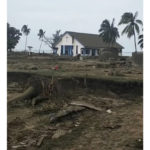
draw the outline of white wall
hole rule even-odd
[[[78,55],[76,53],[76,46],[78,46],[78,54],[81,54],[81,48],[85,48],[84,47],[79,41],[75,39],[73,40],[71,36],[67,33],[67,34],[64,35],[62,39],[56,46],[56,48],[58,48],[57,54],[60,55],[61,53],[61,45],[72,45],[73,47],[73,56],[74,56]]]

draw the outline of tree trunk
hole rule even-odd
[[[26,51],[27,41],[27,37],[26,35],[25,47],[25,51]]]
[[[37,95],[38,95],[38,93],[35,89],[34,87],[30,86],[29,88],[25,90],[22,94],[17,95],[17,96],[12,98],[8,103],[9,104],[16,103],[18,101],[22,101],[26,99],[29,99]]]
[[[135,29],[134,30],[134,40],[135,48],[135,52],[137,52],[136,40]]]
[[[42,46],[42,44],[43,40],[42,40],[40,45],[39,52],[39,54]]]

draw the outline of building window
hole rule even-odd
[[[85,52],[87,53],[85,54],[90,54],[90,50],[88,49],[87,48]]]
[[[81,54],[83,54],[83,48],[81,51]]]
[[[63,55],[63,45],[61,45],[61,55]]]
[[[76,54],[78,54],[78,44],[76,47]]]

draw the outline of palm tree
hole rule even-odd
[[[130,37],[134,36],[134,42],[135,48],[135,52],[137,52],[136,37],[136,31],[138,35],[140,31],[139,29],[139,25],[138,27],[139,23],[141,25],[143,24],[141,20],[137,19],[138,13],[139,12],[135,12],[135,14],[131,13],[132,12],[128,12],[123,14],[119,23],[119,25],[125,24],[126,25],[127,25],[122,32],[122,35],[126,33],[128,38],[132,38]]]
[[[42,46],[42,44],[45,33],[42,29],[40,29],[38,34],[39,38],[41,41],[41,43],[39,49],[39,54]]]
[[[114,26],[114,22],[115,20],[114,18],[111,24],[110,23],[106,18],[102,23],[99,30],[100,35],[99,35],[103,40],[105,42],[109,44],[110,44],[110,46],[116,42],[117,38],[121,37],[119,35],[119,33],[117,27]]]
[[[22,29],[21,30],[26,37],[25,46],[25,50],[26,52],[27,41],[27,37],[29,34],[31,29],[27,27],[29,26],[27,25],[23,25]]]

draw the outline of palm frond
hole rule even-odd
[[[141,49],[143,49],[143,34],[139,35],[138,39],[139,38],[138,44],[140,45]]]
[[[123,29],[122,34],[122,35],[128,33],[128,29],[130,25],[128,25]]]
[[[136,32],[139,34],[140,30],[139,31],[139,27],[136,23],[134,24]]]
[[[133,21],[133,14],[129,12],[125,13],[122,15],[122,16],[120,21],[118,25],[125,24],[127,24],[131,22],[132,19]]]
[[[134,17],[133,16],[134,20],[137,18],[138,14],[138,12],[135,12]]]
[[[31,29],[27,27],[29,26],[27,25],[23,25],[22,29],[20,30],[27,36],[29,34]]]
[[[39,39],[43,38],[45,33],[43,30],[44,29],[39,29],[39,33],[37,34],[39,37]]]
[[[142,35],[138,35],[140,36],[137,38],[142,39],[143,39],[143,34],[140,34]]]
[[[143,43],[143,39],[142,39],[138,41],[138,45],[139,44]]]
[[[137,23],[141,25],[143,25],[143,22],[140,20],[136,20],[136,24]]]
[[[130,25],[127,32],[127,37],[130,38],[134,35],[134,26]]]
[[[114,27],[115,20],[114,17],[111,25],[111,27]]]
[[[103,40],[104,42],[108,43],[112,43],[116,42],[116,39],[120,37],[119,34],[118,30],[115,26],[114,28],[114,23],[115,19],[114,18],[111,24],[110,23],[106,18],[102,23],[100,27],[99,32],[100,34],[99,35]]]

